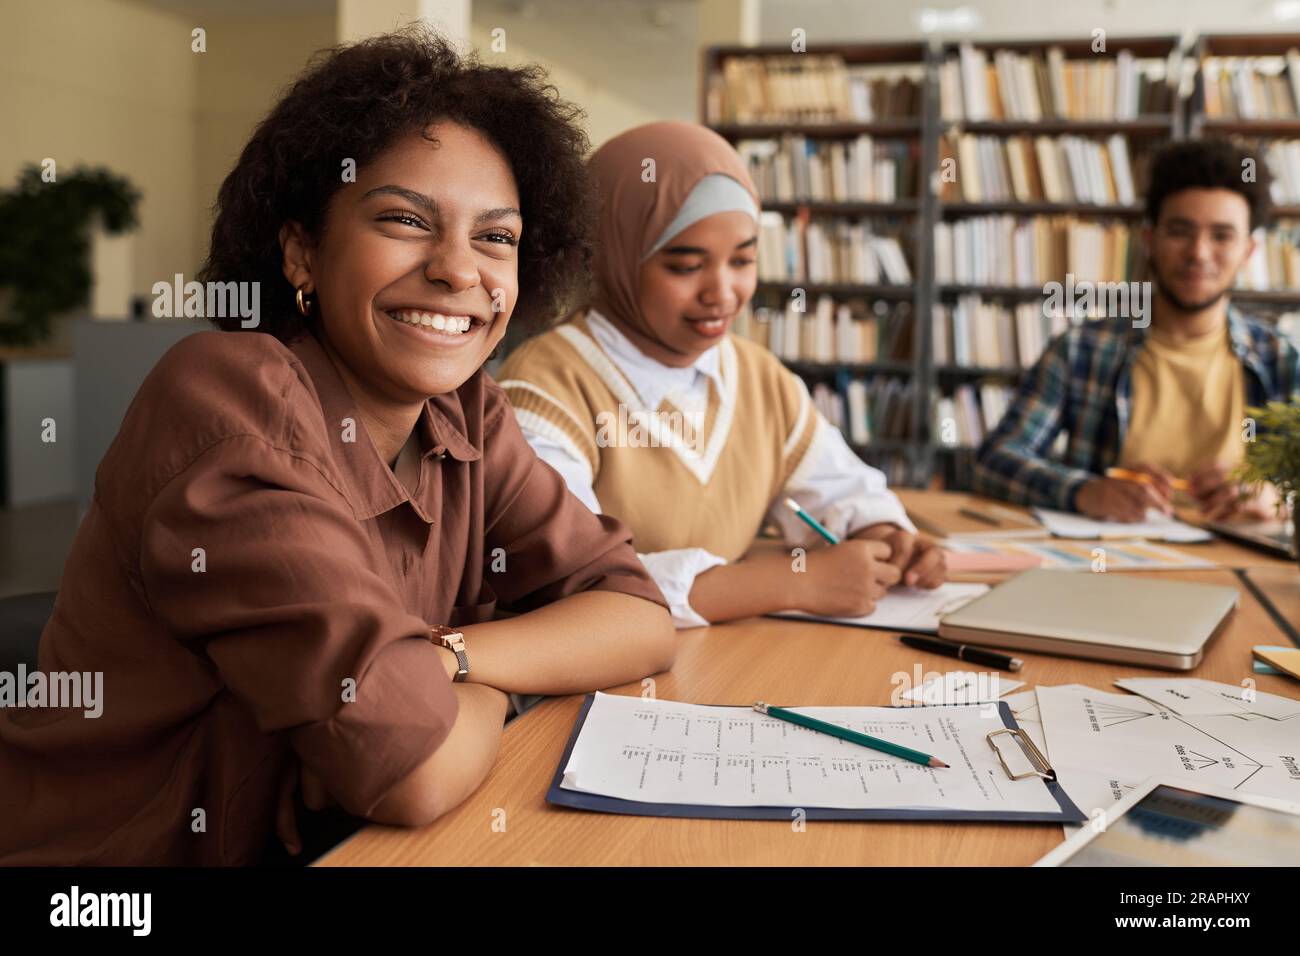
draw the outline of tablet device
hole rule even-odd
[[[1294,866],[1300,858],[1300,804],[1213,787],[1191,784],[1178,778],[1150,778],[1033,865],[1038,866],[1174,866],[1183,867]]]

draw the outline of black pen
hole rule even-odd
[[[900,635],[900,641],[906,645],[911,647],[1005,670],[1016,671],[1020,669],[1023,663],[1021,659],[997,652],[964,644],[958,644],[934,638],[906,635]]]
[[[963,507],[958,510],[960,515],[966,517],[994,526],[1001,526],[1002,522],[998,519],[985,513],[969,507]]]

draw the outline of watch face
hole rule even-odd
[[[434,626],[431,629],[437,643],[455,650],[463,650],[465,646],[462,633],[448,626]]]

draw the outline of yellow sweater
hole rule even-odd
[[[703,421],[694,422],[666,400],[655,409],[646,409],[634,386],[608,358],[580,316],[522,345],[506,361],[498,378],[523,426],[576,449],[591,465],[594,492],[604,511],[623,520],[632,530],[638,551],[646,553],[698,546],[731,562],[741,558],[759,531],[766,512],[810,449],[817,419],[805,385],[764,348],[728,335],[720,344],[721,395],[713,386]]]
[[[1172,341],[1153,327],[1132,371],[1132,402],[1129,424],[1120,456],[1121,468],[1147,464],[1160,465],[1178,477],[1186,477],[1198,469],[1221,460],[1233,465],[1240,462],[1244,450],[1240,432],[1245,399],[1242,362],[1233,352],[1226,328],[1196,339],[1182,342]]]

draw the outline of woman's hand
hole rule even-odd
[[[884,542],[856,538],[807,553],[807,571],[797,575],[798,596],[795,607],[810,613],[829,616],[863,616],[871,613],[888,588],[900,582],[902,575],[899,568],[890,562],[892,548]]]
[[[276,815],[276,833],[290,856],[297,856],[302,850],[301,840],[297,825],[294,791],[301,788],[303,805],[307,808],[316,811],[336,805],[336,801],[328,793],[320,780],[295,754],[291,754],[289,764],[282,776]]]
[[[902,575],[901,581],[904,585],[932,589],[943,583],[946,577],[946,559],[943,550],[933,541],[920,537],[893,524],[877,524],[860,531],[853,536],[859,539],[881,541],[889,545],[891,550],[888,562],[898,568]]]

